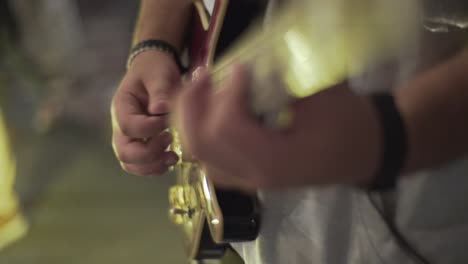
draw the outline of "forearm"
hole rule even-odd
[[[184,44],[184,39],[187,25],[192,5],[192,1],[182,0],[142,0],[141,3],[139,18],[136,27],[133,39],[133,44],[134,44],[146,39],[161,39],[170,43],[180,50]]]
[[[406,172],[435,166],[460,157],[468,153],[468,49],[457,56],[421,75],[421,76],[395,92],[396,99],[407,129],[409,149],[405,167]]]

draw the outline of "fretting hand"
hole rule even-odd
[[[184,148],[199,160],[212,180],[219,186],[249,190],[260,188],[279,188],[309,185],[341,183],[362,184],[369,181],[376,169],[380,151],[380,129],[373,107],[366,97],[355,95],[344,84],[332,87],[314,95],[299,100],[292,105],[295,115],[292,126],[283,132],[270,130],[261,125],[248,111],[247,91],[249,86],[247,75],[241,67],[235,67],[229,80],[219,91],[213,92],[209,74],[203,73],[197,81],[186,85],[176,100],[175,115],[175,124],[179,131]]]

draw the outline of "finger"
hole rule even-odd
[[[278,136],[278,130],[268,128],[252,110],[252,102],[250,97],[257,93],[253,90],[260,88],[256,87],[252,87],[251,78],[250,74],[245,66],[241,65],[235,65],[232,69],[232,79],[231,83],[237,83],[240,85],[228,87],[228,94],[221,100],[225,100],[231,106],[233,119],[233,123],[243,124],[241,126],[241,134],[248,135],[254,141],[274,137]],[[278,89],[280,88],[262,87],[264,89]],[[275,85],[282,86],[281,82]]]
[[[144,138],[151,137],[158,134],[167,127],[167,116],[152,116],[148,115],[146,109],[143,109],[141,100],[134,94],[128,91],[122,90],[115,95],[111,109],[112,121],[114,127],[114,131],[117,130],[121,131],[123,135],[133,138]]]
[[[240,147],[255,147],[258,139],[262,134],[262,128],[258,121],[252,118],[252,114],[249,110],[248,99],[248,94],[250,86],[250,79],[244,67],[240,65],[236,65],[231,70],[229,81],[225,82],[224,86],[215,94],[212,100],[214,105],[210,112],[213,112],[209,127],[213,139],[218,139],[217,146],[223,146],[225,152],[229,152]]]
[[[240,65],[236,65],[230,70],[229,80],[224,82],[221,89],[215,89],[218,91],[214,95],[213,101],[218,111],[214,111],[215,116],[224,120],[229,116],[229,123],[236,124],[240,121],[244,122],[246,121],[250,121],[252,115],[248,110],[252,108],[248,104],[248,95],[250,87],[250,79],[246,70]],[[248,120],[243,120],[247,118]]]
[[[121,163],[122,169],[131,174],[139,176],[158,176],[162,175],[167,172],[168,168],[176,163],[178,159],[177,155],[171,152],[168,152],[163,155],[162,159],[148,164],[135,164]]]
[[[197,80],[185,86],[182,92],[177,99],[176,105],[175,124],[180,134],[181,141],[185,149],[190,153],[197,155],[196,153],[199,149],[199,146],[203,144],[200,141],[200,129],[204,123],[205,113],[209,103],[210,91],[211,86],[209,76],[206,72],[201,72]]]
[[[171,136],[168,132],[164,132],[159,135],[155,137],[151,138],[147,141],[137,140],[129,140],[128,137],[117,135],[114,137],[115,147],[116,145],[115,151],[118,159],[122,162],[132,164],[141,164],[150,163],[160,159],[172,140]]]
[[[248,92],[250,85],[250,79],[247,71],[244,66],[240,65],[234,65],[231,69],[230,81],[226,87],[226,97],[228,103],[238,106],[242,106],[242,108],[238,107],[236,108],[240,109],[247,110],[247,102]]]
[[[168,80],[159,78],[159,79],[149,81],[144,84],[147,88],[149,100],[148,108],[148,112],[153,115],[161,115],[169,113],[170,109],[170,100],[174,92],[178,85],[178,80]]]

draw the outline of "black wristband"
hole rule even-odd
[[[131,65],[131,64],[136,57],[140,54],[146,51],[151,50],[157,50],[168,54],[173,58],[177,65],[181,73],[185,73],[186,69],[183,65],[181,59],[177,50],[174,46],[167,42],[162,40],[156,39],[150,39],[141,42],[137,44],[131,49],[130,54],[127,61],[127,70]]]
[[[400,113],[395,103],[392,95],[388,94],[379,94],[371,96],[371,97],[380,120],[383,134],[383,147],[382,160],[377,172],[371,184],[366,187],[370,191],[384,191],[394,189],[398,178],[404,165],[406,159],[407,149],[407,137],[404,123]]]

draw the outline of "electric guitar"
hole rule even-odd
[[[262,9],[256,0],[215,0],[213,11],[210,16],[202,0],[194,0],[196,13],[193,17],[190,53],[190,67],[186,78],[196,78],[199,67],[208,67],[212,73],[213,83],[221,83],[227,75],[226,68],[234,62],[245,64],[250,73],[251,90],[249,96],[251,112],[266,126],[274,129],[283,128],[292,120],[293,114],[288,107],[293,100],[314,94],[368,68],[393,58],[407,44],[406,40],[415,32],[409,25],[416,24],[413,1],[398,1],[398,5],[390,1],[378,5],[372,4],[372,0],[338,0],[316,1],[301,0],[291,1],[275,18],[274,24],[266,27],[255,25],[251,26]],[[174,167],[178,182],[169,190],[170,218],[183,230],[188,258],[194,260],[221,258],[230,243],[254,240],[260,231],[260,205],[256,195],[217,189],[196,162],[186,159],[177,136],[177,131],[172,130],[174,141],[171,148],[182,158]],[[253,29],[246,32],[248,26]]]
[[[173,168],[177,177],[177,185],[172,187],[169,192],[170,207],[170,216],[173,222],[181,227],[185,236],[185,246],[188,257],[194,260],[222,258],[229,242],[240,242],[254,240],[257,236],[260,226],[260,206],[256,195],[216,189],[197,164],[182,158],[182,161]],[[187,78],[196,78],[197,70],[201,67],[211,68],[216,60],[248,27],[257,17],[261,16],[262,8],[258,1],[246,0],[215,0],[211,15],[201,0],[194,2],[194,13],[191,25],[192,30],[189,51],[190,63]],[[172,131],[175,140],[172,146],[179,157],[185,157],[177,138],[176,131]]]

